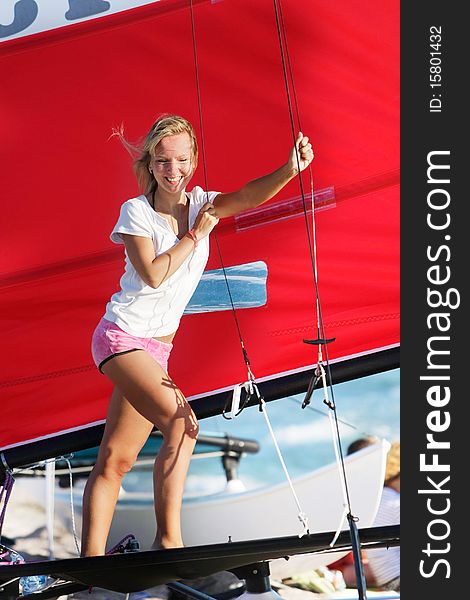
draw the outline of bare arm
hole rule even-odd
[[[126,234],[121,234],[130,260],[137,272],[146,284],[153,288],[157,288],[179,268],[187,257],[194,251],[194,242],[190,237],[185,235],[177,244],[167,251],[156,257],[153,243],[150,238],[143,237]]]
[[[153,243],[150,238],[121,233],[130,261],[144,282],[152,288],[157,288],[180,268],[184,261],[194,250],[194,241],[189,235],[185,235],[179,242],[167,251],[156,257]],[[201,209],[195,221],[193,229],[197,239],[199,240],[207,236],[219,220],[212,212],[211,205],[207,202]]]
[[[309,165],[313,158],[313,153],[309,138],[299,133],[294,147],[291,151],[287,162],[273,172],[260,178],[251,181],[244,186],[239,190],[235,192],[218,194],[213,203],[217,217],[221,218],[228,217],[258,206],[275,196],[291,179],[297,175],[299,165],[301,172]]]

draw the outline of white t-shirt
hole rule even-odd
[[[133,266],[125,251],[125,271],[120,281],[121,290],[113,295],[107,305],[104,318],[115,323],[126,332],[141,337],[159,337],[174,333],[178,328],[181,317],[191,297],[199,282],[207,263],[209,252],[209,235],[198,242],[197,248],[189,255],[178,269],[155,290],[144,282]],[[153,210],[145,196],[142,195],[128,200],[122,205],[119,218],[110,236],[114,243],[123,244],[122,233],[145,237],[152,239],[157,256],[170,249],[179,242],[168,221]],[[212,202],[220,192],[206,192],[197,186],[190,192],[185,192],[189,199],[189,229],[191,229],[201,207],[207,202]]]

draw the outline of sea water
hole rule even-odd
[[[279,446],[291,477],[296,477],[335,461],[334,448],[328,410],[323,401],[324,397],[322,390],[315,390],[309,407],[301,409],[304,394],[296,395],[267,403],[266,408]],[[345,455],[349,444],[357,438],[374,435],[392,442],[400,439],[400,406],[399,369],[398,369],[333,386],[333,390],[340,435],[340,444]],[[235,420],[227,420],[220,416],[205,419],[200,422],[200,434],[223,434],[256,440],[261,448],[257,454],[248,454],[242,457],[239,468],[239,476],[248,490],[285,481],[285,476],[263,415],[256,406],[245,409]],[[191,460],[185,491],[186,497],[214,493],[224,489],[226,481],[220,458]],[[152,491],[152,480],[137,470],[126,476],[125,487],[130,490],[141,491]]]

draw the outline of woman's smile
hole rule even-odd
[[[157,187],[172,193],[182,191],[188,182],[192,174],[191,145],[190,137],[187,133],[183,133],[165,137],[160,142],[156,148],[156,152],[152,162],[152,168],[153,174],[157,182]]]

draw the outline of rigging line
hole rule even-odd
[[[295,140],[295,132],[293,112],[291,96],[289,88],[289,76],[291,81],[293,89],[296,112],[300,127],[300,112],[298,106],[290,57],[287,42],[287,37],[283,15],[281,1],[279,0],[273,0],[279,41],[280,50],[290,118],[292,133]],[[313,249],[311,239],[302,180],[300,171],[299,156],[297,152],[296,153],[300,186],[310,254],[314,276],[314,283],[316,296],[317,312],[317,326],[319,334],[319,338],[326,339],[319,292],[317,272],[316,251],[316,239],[314,243],[315,252]],[[346,485],[346,497],[349,511],[351,514],[351,507],[349,491],[347,483],[343,452],[341,443],[337,413],[333,387],[331,369],[328,353],[327,344],[324,343],[325,359],[332,402],[329,407],[333,412],[335,419],[337,442],[339,449],[339,453],[341,469]],[[312,206],[313,231],[315,237],[315,223],[314,206]],[[319,344],[319,355],[321,358],[321,348],[322,344]],[[312,204],[314,200],[313,187],[312,187]],[[286,56],[287,58],[288,65],[286,65]]]
[[[208,183],[206,159],[204,129],[203,122],[202,105],[200,89],[199,66],[197,52],[197,47],[195,26],[194,13],[193,0],[190,0],[190,7],[191,25],[193,48],[193,53],[195,70],[196,88],[198,107],[198,111],[201,140],[201,151],[203,162],[203,173],[206,195],[208,192]]]
[[[301,537],[306,534],[309,535],[308,520],[306,515],[303,511],[298,497],[280,449],[266,409],[266,402],[261,397],[260,407],[266,421],[267,426],[272,438],[276,452],[287,480],[298,510],[298,518],[303,526],[303,533],[298,536]]]
[[[279,10],[279,14],[281,26],[282,35],[286,52],[286,56],[291,85],[294,99],[294,106],[296,110],[296,115],[300,130],[302,131],[300,115],[299,107],[293,75],[292,63],[291,63],[289,50],[288,47],[287,36],[284,21],[281,2],[278,0]]]
[[[310,404],[305,407],[305,408],[309,409],[327,418],[328,414]],[[338,419],[340,423],[357,431],[359,431],[359,428],[351,423],[342,419]],[[293,396],[290,396],[287,398],[300,405],[302,404],[302,400]],[[365,436],[370,435],[363,431],[361,433]]]
[[[289,51],[287,37],[282,8],[281,0],[274,0],[274,4],[281,56],[291,123],[292,133],[295,139],[294,121],[292,103],[289,86],[289,79],[292,89],[292,93],[294,100],[294,105],[299,129],[302,130],[300,113],[293,74],[292,64]],[[310,165],[310,176],[312,204],[313,245],[310,236],[310,224],[308,220],[305,196],[303,190],[303,183],[301,178],[299,168],[299,180],[305,220],[314,277],[317,311],[317,325],[318,337],[320,338],[321,329],[320,325],[323,321],[321,309],[320,295],[318,281],[317,254],[314,198],[313,179],[312,169]],[[321,349],[322,345],[320,343],[319,348],[319,353],[321,358]],[[324,335],[321,336],[325,339]]]
[[[334,444],[337,461],[340,466],[341,484],[345,506],[344,514],[348,519],[352,540],[358,595],[360,600],[366,600],[366,585],[360,550],[360,542],[355,519],[352,514],[349,492],[346,475],[343,452],[342,448],[332,382],[331,371],[327,348],[328,342],[325,335],[320,301],[316,268],[316,238],[315,241],[315,250],[312,265],[314,269],[314,278],[317,306],[317,326],[321,333],[318,337],[318,367],[321,372],[325,397],[324,402],[333,411],[334,423],[330,413],[330,422],[333,435],[333,425],[336,425],[336,438]],[[286,87],[288,91],[288,84],[286,73],[278,11],[278,5],[287,54],[288,53],[287,38],[282,12],[281,0],[274,0],[274,4]],[[325,356],[332,401],[328,400],[328,387],[324,370],[321,359],[321,353],[322,341],[325,347]],[[312,259],[312,252],[308,222],[301,178],[299,168],[299,178],[301,185],[302,197],[310,253]],[[315,238],[315,221],[313,179],[311,179],[312,193],[312,221],[314,236]],[[293,81],[293,75],[290,60],[289,65],[291,80],[293,87],[300,128],[300,119]],[[288,100],[291,123],[293,129],[293,118],[289,92],[288,93]],[[332,544],[336,541],[341,524]],[[299,165],[298,153],[296,153],[297,161]]]
[[[298,154],[296,154],[298,167],[302,202],[310,255],[313,273],[317,314],[317,339],[327,340],[324,331],[318,279],[316,233],[315,214],[313,173],[311,165],[309,168],[311,192],[312,216],[313,244],[310,235],[310,224],[308,218],[302,179],[300,174],[299,159]],[[282,63],[288,103],[292,134],[295,141],[295,134],[292,104],[289,87],[288,73],[293,92],[294,102],[299,130],[302,130],[300,115],[293,73],[292,64],[290,58],[281,2],[274,0],[274,5]],[[322,344],[318,344],[318,361],[322,362]],[[325,344],[325,357],[329,368],[327,345],[327,341]],[[334,407],[334,393],[331,387],[331,393]],[[328,368],[328,372],[331,377],[331,372]]]
[[[316,296],[318,298],[318,293],[317,280],[315,270],[315,261],[313,253],[311,236],[306,206],[304,187],[300,169],[299,154],[298,150],[295,145],[296,140],[296,136],[292,105],[291,94],[289,87],[289,82],[287,70],[286,60],[284,52],[284,46],[281,31],[280,17],[278,13],[278,7],[277,0],[274,0],[274,6],[281,59],[288,105],[291,128],[294,143],[297,165],[298,177],[300,188],[305,222],[308,241],[309,252],[311,261],[312,269],[314,272],[314,284]],[[299,129],[300,127],[300,120],[299,122]]]
[[[274,6],[276,21],[282,64],[292,132],[294,143],[296,138],[291,97],[289,85],[289,79],[291,84],[298,127],[301,132],[302,127],[299,107],[288,46],[287,37],[280,0],[274,0]],[[310,164],[309,170],[312,204],[312,226],[313,244],[311,237],[304,190],[302,176],[301,178],[298,153],[296,153],[300,188],[309,249],[310,256],[313,273],[317,313],[317,335],[320,339],[320,327],[318,322],[321,318],[321,307],[318,280],[315,218],[314,213],[315,208],[314,203],[314,186],[313,171]]]
[[[3,452],[0,452],[0,459],[3,466],[4,473],[4,477],[2,482],[0,485],[0,541],[1,541],[3,526],[7,507],[8,503],[12,490],[15,480],[13,476],[12,471],[9,466]],[[2,498],[3,500],[3,509],[2,506]]]
[[[286,88],[293,136],[295,136],[293,121],[292,103],[290,98],[288,74],[293,92],[294,103],[299,129],[302,130],[300,114],[292,67],[288,45],[287,37],[282,8],[281,0],[274,0],[277,27]],[[318,281],[317,254],[315,214],[314,198],[313,177],[312,169],[310,165],[310,176],[312,208],[313,250],[313,257],[312,254],[312,244],[310,238],[310,226],[308,219],[305,199],[302,184],[302,180],[299,176],[302,194],[301,193],[307,232],[313,268],[317,310],[317,330],[319,338],[326,339],[324,328]],[[320,343],[319,348],[319,354],[321,358],[321,349],[322,345]],[[327,347],[325,343],[325,355],[327,358]],[[285,49],[285,58],[284,55],[284,47]]]
[[[298,127],[301,132],[302,129],[300,115],[290,56],[281,3],[276,0],[274,0],[274,6],[281,58],[292,132],[294,143],[296,138],[291,97],[289,85],[289,78],[293,92],[294,103],[297,119]],[[305,196],[301,174],[298,153],[296,152],[300,188],[310,256],[313,273],[317,314],[317,335],[320,339],[321,304],[318,283],[316,236],[316,232],[314,210],[314,188],[312,166],[309,167],[311,191],[312,203],[312,216],[313,244],[310,233],[310,224],[308,219]],[[319,353],[321,358],[321,345],[319,345]]]
[[[197,49],[196,32],[193,5],[193,0],[190,1],[191,29],[192,33],[193,51],[195,70],[196,87],[198,107],[200,132],[201,138],[201,152],[203,164],[203,174],[206,197],[208,200],[208,182],[204,132],[202,104],[200,87],[199,68]],[[213,230],[214,237],[223,274],[228,294],[238,336],[250,380],[253,380],[254,378],[242,335],[227,275],[218,239],[217,232]]]
[[[71,463],[68,457],[63,457],[67,464],[68,468],[69,479],[70,497],[71,519],[72,529],[75,545],[77,552],[78,557],[81,557],[81,552],[76,529],[75,514],[74,506],[73,485],[73,473]]]
[[[336,426],[336,440],[334,444],[335,454],[340,471],[342,475],[341,481],[343,494],[350,514],[351,512],[351,507],[347,482],[342,448],[341,444],[334,392],[327,346],[327,341],[324,345],[326,363],[332,402],[330,404],[327,397],[327,391],[325,388],[325,402],[328,407],[333,410]],[[312,211],[313,249],[313,267],[316,298],[317,320],[317,340],[321,339],[326,340],[320,297],[318,280],[317,257],[316,229],[315,216],[314,190],[312,169],[310,165],[310,176]],[[290,80],[293,92],[295,106],[299,129],[302,130],[301,122],[291,60],[289,51],[286,31],[282,9],[281,0],[276,5],[276,0],[274,1],[280,42],[281,56],[285,65],[282,49],[281,30],[284,43]],[[302,194],[302,199],[307,232],[310,248],[309,223],[307,217],[305,200]],[[322,354],[322,343],[318,344],[318,362],[321,363],[323,359]],[[334,435],[333,421],[330,419],[333,437]],[[285,79],[286,89],[288,89],[288,83]],[[289,108],[291,112],[291,105],[289,102]],[[284,70],[285,78],[287,72]],[[294,120],[291,115],[291,122]],[[288,103],[290,98],[288,93]],[[276,10],[278,5],[279,11]],[[305,403],[301,406],[305,407]],[[331,417],[331,409],[329,414]]]
[[[4,481],[1,488],[0,495],[0,505],[1,507],[3,495],[4,497],[3,503],[3,507],[0,512],[0,541],[1,539],[3,526],[7,507],[11,494],[13,486],[15,481],[12,474],[10,470],[6,471],[6,472]]]
[[[320,296],[318,284],[317,252],[316,235],[314,195],[314,182],[312,166],[309,164],[309,173],[311,192],[312,216],[313,255],[314,271],[314,277],[316,296],[317,320],[321,320],[321,309]],[[281,27],[282,36],[284,44],[288,70],[292,91],[298,126],[299,130],[303,132],[295,83],[293,75],[293,71],[288,44],[287,37],[282,8],[281,0],[278,0],[279,12],[279,19]],[[302,198],[307,226],[307,231],[310,232],[310,224],[307,219],[306,208],[303,196]],[[320,328],[317,322],[317,333],[319,339],[320,337]]]
[[[302,522],[304,529],[304,533],[308,530],[307,519],[301,508],[279,448],[274,433],[270,424],[263,398],[260,396],[251,367],[243,339],[226,272],[216,232],[214,231],[215,240],[221,264],[235,322],[249,379],[251,392],[247,392],[247,396],[245,400],[245,405],[252,393],[256,393],[258,397],[260,408],[264,414],[266,420],[275,446],[295,499],[299,510],[298,518]],[[206,194],[208,194],[208,187],[203,124],[198,63],[196,37],[193,4],[193,0],[190,0],[190,8],[192,31],[193,50],[195,66],[198,106],[201,135],[201,146]],[[299,161],[297,152],[298,169],[300,173]],[[243,410],[244,404],[241,409],[237,414]]]

